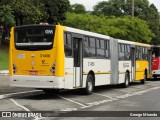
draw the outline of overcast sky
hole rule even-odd
[[[85,6],[86,10],[92,10],[93,6],[97,4],[98,2],[105,1],[109,1],[107,0],[69,0],[71,4],[80,3],[78,4],[83,4]],[[160,0],[149,0],[149,2],[154,4],[160,13]]]

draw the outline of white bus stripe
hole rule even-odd
[[[87,106],[83,104],[72,100],[67,98],[65,98],[59,95],[56,95],[59,97],[63,99],[71,102],[79,105],[83,107],[87,107]]]

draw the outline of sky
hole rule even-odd
[[[99,2],[104,1],[109,1],[107,0],[69,0],[71,4],[80,3],[78,4],[83,4],[85,7],[87,11],[91,11],[94,5],[95,5]],[[154,4],[160,13],[160,0],[149,0],[149,2]]]

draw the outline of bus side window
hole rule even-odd
[[[143,60],[148,60],[148,49],[145,47],[143,47],[142,56]]]
[[[85,37],[84,44],[84,48],[83,46],[84,50],[84,57],[91,57],[92,56],[90,51],[89,48],[89,38],[87,37]]]
[[[106,41],[97,39],[96,41],[97,55],[98,58],[105,58],[105,42]]]
[[[136,60],[142,60],[142,47],[136,47]]]
[[[124,44],[119,44],[119,60],[124,60]]]
[[[119,60],[130,60],[130,53],[131,55],[130,50],[130,45],[120,43],[119,46]]]
[[[125,52],[125,58],[126,60],[130,60],[131,57],[130,56],[131,52],[130,54],[130,45],[126,45]]]
[[[84,44],[84,57],[95,57],[96,56],[96,52],[95,49],[96,51],[95,46],[95,41],[96,43],[95,38],[89,37],[85,37]]]
[[[92,57],[95,57],[96,56],[96,52],[95,45],[96,45],[95,41],[96,43],[95,38],[90,37],[89,40],[89,49],[92,55]]]
[[[66,32],[64,37],[65,37],[64,45],[65,51],[65,56],[71,57],[72,55],[72,39],[71,34],[67,33]]]

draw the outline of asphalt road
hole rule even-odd
[[[15,87],[17,88],[13,87],[10,87],[9,84],[9,76],[0,76],[0,95],[12,93],[18,92],[22,91],[20,92],[25,91],[34,90],[30,88],[19,88]]]
[[[15,88],[10,88],[7,83],[8,77],[1,77],[0,83],[1,81],[0,89],[1,96],[2,96],[7,93],[17,93],[17,95],[8,97],[4,99],[0,99],[0,111],[22,111],[27,113],[31,111],[37,111],[42,112],[42,117],[37,118],[36,116],[31,118],[37,120],[41,119],[44,120],[56,119],[60,120],[63,119],[67,119],[71,120],[76,118],[74,117],[70,118],[70,116],[80,116],[75,119],[84,119],[90,120],[101,119],[113,119],[123,120],[127,119],[128,120],[133,119],[137,120],[138,119],[149,120],[151,119],[156,120],[160,119],[159,117],[131,117],[122,117],[129,114],[130,116],[130,112],[124,112],[125,115],[123,115],[123,111],[131,111],[131,112],[140,111],[139,115],[144,111],[160,111],[160,80],[153,80],[147,81],[145,85],[140,84],[139,82],[133,83],[127,88],[122,88],[119,86],[108,86],[96,87],[96,88],[93,94],[88,96],[81,94],[77,91],[73,90],[74,91],[62,91],[55,93],[46,94],[42,91],[35,92],[22,94],[18,94],[17,92],[26,91],[32,90],[33,89]],[[123,116],[121,117],[113,117],[117,115],[117,113],[115,112],[108,113],[104,111],[122,111],[118,113],[118,116]],[[27,118],[7,118],[10,119],[16,119],[14,120],[20,119],[22,120]],[[107,116],[107,114],[111,115],[112,117],[101,117],[103,116]],[[7,81],[2,84],[2,79]],[[4,92],[1,92],[2,88]],[[48,111],[45,114],[44,111]],[[86,117],[82,117],[83,114]],[[5,88],[7,89],[5,93]],[[64,115],[66,117],[61,117]],[[160,116],[160,114],[156,113]],[[75,112],[70,111],[76,111]]]

